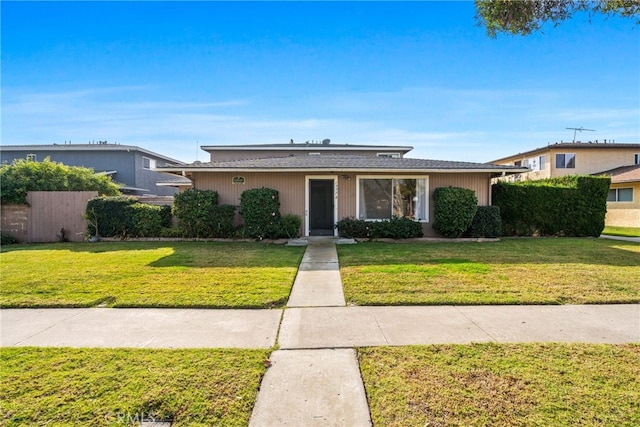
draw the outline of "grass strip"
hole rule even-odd
[[[33,425],[131,425],[144,419],[173,420],[173,426],[204,426],[219,425],[238,426],[247,425],[265,368],[264,361],[268,356],[268,350],[173,350],[37,348],[0,348],[2,375],[0,386],[0,424],[4,426]]]
[[[282,306],[288,297],[305,248],[259,243],[212,242],[104,242],[95,244],[77,243],[10,246],[4,248],[0,254],[0,273],[2,281],[1,307],[88,307],[103,304],[114,307],[189,307],[212,308],[266,308]]]
[[[626,227],[606,226],[602,233],[602,234],[618,236],[627,237],[640,237],[640,227]]]
[[[373,305],[462,304],[468,305],[491,304],[580,304],[603,303],[640,303],[640,244],[603,239],[583,238],[522,238],[482,243],[410,243],[400,244],[373,242],[338,246],[341,275],[347,302],[358,305]]]
[[[373,423],[379,426],[596,426],[640,426],[640,381],[640,345],[542,344],[475,344],[471,345],[445,345],[413,347],[359,348],[358,355],[370,406]]]

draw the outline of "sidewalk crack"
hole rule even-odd
[[[461,310],[459,306],[454,306],[454,307],[458,313],[462,315],[463,317],[469,321],[481,331],[485,334],[494,342],[498,342],[498,339],[495,337],[490,333],[484,329],[473,319]]]

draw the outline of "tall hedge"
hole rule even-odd
[[[241,194],[240,205],[240,211],[245,223],[245,232],[247,236],[259,239],[268,238],[276,238],[281,237],[283,230],[280,211],[279,191],[272,189],[264,188],[246,190]]]
[[[473,190],[456,187],[441,187],[435,189],[433,194],[434,206],[434,214],[433,229],[447,237],[454,238],[462,236],[468,230],[471,225],[477,210],[477,198]]]
[[[539,235],[574,236],[599,236],[604,228],[604,223],[606,212],[606,202],[610,181],[610,177],[599,177],[571,175],[558,178],[513,183],[501,182],[492,185],[492,196],[493,204],[500,207],[503,225],[503,234],[508,235],[526,236]]]

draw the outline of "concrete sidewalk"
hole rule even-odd
[[[271,365],[263,379],[250,422],[250,426],[349,426],[372,425],[364,387],[353,347],[420,344],[489,342],[567,342],[612,343],[640,342],[640,305],[484,306],[345,307],[336,248],[332,239],[310,240],[293,286],[287,308],[281,310],[132,309],[91,308],[85,309],[0,309],[0,346],[136,347],[141,348],[270,348],[278,344],[281,348],[270,355]]]

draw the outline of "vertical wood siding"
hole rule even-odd
[[[83,216],[86,210],[87,201],[99,195],[96,191],[78,192],[29,192],[27,198],[30,207],[28,218],[28,242],[57,242],[62,228],[65,229],[67,240],[79,242],[83,240],[87,224]]]

